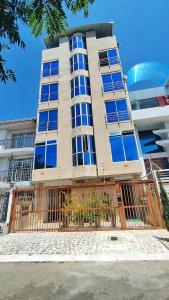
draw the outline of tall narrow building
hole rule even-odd
[[[128,97],[128,93],[122,69],[116,38],[114,34],[113,23],[101,23],[89,25],[81,26],[68,30],[66,36],[58,36],[52,44],[49,39],[45,39],[46,48],[42,54],[42,61],[40,85],[37,119],[37,124],[34,167],[33,174],[33,184],[56,185],[69,185],[81,182],[86,183],[104,180],[117,181],[122,180],[135,179],[139,178],[142,171],[142,163],[139,157],[133,122],[132,123],[130,104]]]

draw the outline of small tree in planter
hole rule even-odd
[[[161,200],[163,207],[163,215],[165,222],[167,230],[169,231],[169,199],[167,194],[164,188],[162,183],[160,181],[160,192]]]

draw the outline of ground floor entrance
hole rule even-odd
[[[27,231],[75,231],[125,229],[140,229],[163,228],[162,210],[159,195],[154,181],[134,181],[114,183],[107,183],[82,185],[50,187],[25,190],[14,190],[13,201],[11,215],[10,232]]]

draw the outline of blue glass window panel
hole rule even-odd
[[[43,63],[43,77],[47,77],[50,76],[50,62],[46,62],[48,63]]]
[[[88,62],[87,55],[83,55],[84,61],[84,69],[87,70],[88,70]]]
[[[109,92],[113,91],[112,78],[111,74],[104,74],[103,76],[102,74],[103,87],[103,91],[105,92]]]
[[[83,165],[83,154],[82,153],[78,153],[78,165]]]
[[[49,140],[48,142],[47,140],[47,145],[54,144],[56,144],[56,140]]]
[[[76,116],[80,116],[80,104],[76,104]]]
[[[75,85],[75,87],[79,87],[79,77],[75,77],[74,79]]]
[[[107,122],[110,123],[114,122],[118,122],[117,114],[116,109],[116,105],[115,101],[107,101],[106,103],[105,101],[106,108],[107,118]]]
[[[54,61],[52,62],[51,63],[51,76],[56,75],[60,74],[59,73],[59,61]]]
[[[84,152],[84,165],[90,165],[90,153],[88,152]]]
[[[76,149],[76,138],[74,138],[76,137],[72,138],[72,154],[75,154],[77,152]]]
[[[70,58],[70,63],[71,69],[71,73],[74,71],[73,68],[74,67],[73,62],[73,58]],[[72,86],[72,80],[71,82],[71,88]]]
[[[114,162],[118,162],[125,161],[125,158],[123,149],[122,138],[120,137],[110,137],[110,142],[112,157],[112,161]]]
[[[82,86],[81,84],[80,89],[80,93],[81,95],[85,95],[86,93],[85,86]]]
[[[116,101],[116,103],[118,114],[119,121],[122,121],[129,120],[129,114],[127,108],[127,103],[125,99],[120,100]]]
[[[53,110],[49,111],[49,119],[48,126],[48,130],[56,130],[58,126],[57,127],[58,123],[58,110]]]
[[[58,100],[58,83],[53,83],[55,84],[50,84],[50,100]]]
[[[38,131],[46,131],[47,129],[48,115],[48,111],[43,111],[45,112],[40,112],[39,115],[39,124]]]
[[[35,146],[35,158],[34,169],[41,169],[45,168],[45,146]]]
[[[90,153],[91,159],[91,164],[94,165],[96,164],[96,154],[92,152]]]
[[[82,86],[83,85],[84,86],[86,82],[85,83],[85,78],[87,77],[81,76],[80,77],[80,85]]]
[[[82,145],[81,136],[77,136],[77,152],[82,152]]]
[[[77,166],[77,163],[76,154],[72,156],[73,166]]]
[[[108,50],[108,54],[109,64],[112,65],[117,64],[118,60],[117,55],[117,49],[110,49],[112,50]]]
[[[74,80],[72,78],[71,83],[71,90],[73,90],[74,86]]]
[[[57,152],[56,145],[47,145],[46,148],[47,146],[46,155],[46,168],[52,168],[56,167],[56,161],[57,155],[56,150]]]
[[[91,152],[95,152],[95,145],[94,138],[91,134],[89,137],[90,145],[90,150]]]
[[[77,116],[79,117],[76,117],[76,126],[81,126],[81,116]]]
[[[136,143],[134,135],[131,135],[127,136],[123,136],[123,141],[125,150],[126,158],[127,161],[136,160],[138,160],[138,154],[137,150]]]
[[[112,77],[113,81],[114,90],[120,90],[124,88],[124,85],[122,81],[122,73],[120,72],[114,72],[116,73],[112,73]]]
[[[72,118],[72,128],[75,128],[75,118]]]
[[[87,116],[84,116],[83,114],[82,119],[82,125],[85,125],[83,126],[88,125],[87,122]]]
[[[41,102],[45,102],[48,101],[49,95],[49,85],[42,85],[41,90]]]
[[[92,116],[88,116],[88,125],[93,126],[93,120]]]
[[[92,115],[92,109],[91,104],[87,103],[87,107],[88,115]]]
[[[82,114],[85,115],[87,114],[86,109],[86,103],[82,103],[81,105],[82,109]]]
[[[79,87],[76,87],[75,90],[75,96],[78,96],[80,94],[79,91]],[[73,94],[74,96],[74,93]]]

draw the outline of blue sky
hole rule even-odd
[[[96,0],[95,4],[89,8],[89,18],[84,18],[82,12],[75,16],[68,14],[69,27],[90,23],[114,21],[115,25],[115,33],[120,44],[120,53],[124,72],[127,73],[128,69],[135,64],[145,61],[160,61],[165,63],[169,63],[169,4],[169,0]],[[41,38],[36,39],[31,36],[30,30],[26,28],[22,28],[22,38],[27,44],[25,51],[15,46],[7,55],[9,66],[14,70],[17,78],[17,84],[9,81],[6,85],[0,82],[0,120],[4,120],[31,117],[35,117],[37,108],[40,72],[41,56],[41,51],[45,48]]]

